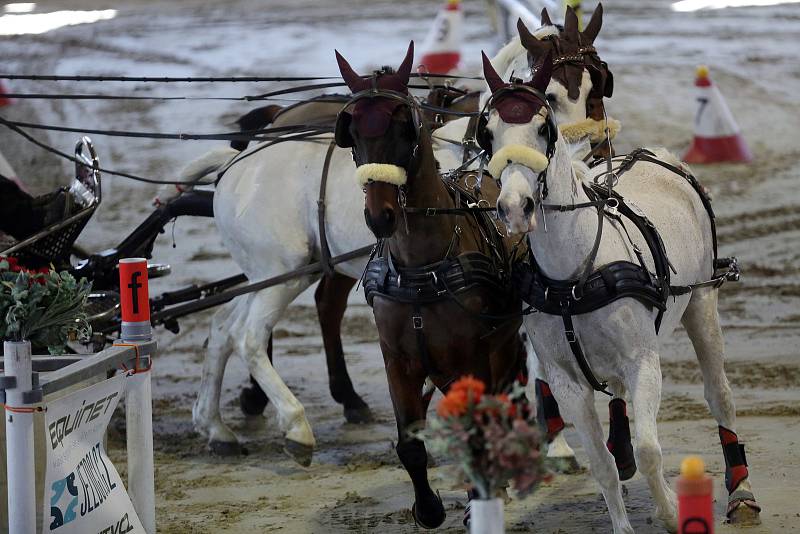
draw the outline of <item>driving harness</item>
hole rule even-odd
[[[591,202],[575,205],[545,205],[544,208],[554,211],[570,211],[583,207],[597,206],[601,219],[608,216],[620,224],[632,245],[639,264],[628,261],[614,261],[580,277],[566,280],[556,280],[546,276],[530,252],[526,262],[515,263],[512,276],[523,300],[539,312],[562,316],[565,337],[581,370],[589,383],[595,390],[611,395],[607,390],[607,383],[599,381],[591,370],[574,329],[572,316],[592,312],[622,298],[634,298],[649,308],[658,310],[653,324],[658,333],[668,297],[686,294],[697,288],[707,286],[718,287],[727,280],[738,281],[740,272],[735,258],[718,258],[715,219],[708,194],[693,175],[684,170],[660,160],[650,151],[640,148],[627,155],[613,171],[614,181],[641,161],[659,165],[686,179],[700,197],[710,219],[713,239],[714,259],[714,273],[710,280],[684,286],[670,285],[670,271],[675,271],[669,260],[662,240],[657,230],[641,210],[610,187],[596,183],[583,186]],[[647,245],[654,263],[655,274],[646,266],[642,252],[633,242],[625,225],[625,220],[629,221],[639,230]],[[594,259],[594,253],[586,267],[589,271]],[[601,236],[599,231],[595,251]]]
[[[420,267],[397,267],[384,240],[379,241],[373,256],[368,263],[362,279],[367,303],[372,307],[376,296],[412,306],[412,325],[416,335],[416,340],[423,367],[429,376],[437,374],[437,370],[429,355],[425,338],[421,306],[449,299],[462,309],[478,317],[490,326],[489,334],[498,326],[510,320],[521,320],[521,314],[515,313],[505,316],[493,316],[469,311],[459,300],[459,295],[477,287],[484,287],[500,300],[518,298],[514,293],[509,269],[510,259],[503,242],[503,237],[498,231],[489,212],[495,208],[479,206],[480,181],[474,173],[462,173],[458,180],[446,178],[442,180],[456,204],[455,208],[420,208],[404,207],[405,211],[430,216],[450,214],[473,218],[482,238],[489,246],[489,255],[475,250],[452,256],[462,230],[457,224],[452,239],[442,260]],[[470,176],[474,176],[477,182],[473,192],[468,190],[466,184]]]

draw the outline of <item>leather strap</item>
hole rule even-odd
[[[318,201],[318,221],[320,242],[321,262],[323,273],[327,276],[332,276],[334,273],[334,269],[331,263],[331,255],[326,234],[325,216],[326,208],[325,199],[327,182],[332,155],[336,146],[335,141],[331,141],[327,150],[323,166]]]
[[[612,397],[614,395],[607,390],[607,383],[598,381],[585,357],[580,343],[575,332],[573,320],[565,303],[562,307],[562,315],[565,337],[574,356],[578,365],[588,382],[595,391],[601,392]]]
[[[431,358],[428,349],[424,333],[424,324],[420,302],[416,300],[413,304],[412,327],[414,329],[418,352],[420,356],[421,362],[425,371],[427,376],[433,376],[437,374],[438,370]]]

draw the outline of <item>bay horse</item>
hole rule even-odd
[[[717,309],[718,286],[736,272],[735,263],[717,258],[715,227],[709,199],[684,164],[663,149],[638,150],[631,154],[592,168],[573,160],[564,139],[559,135],[547,95],[525,84],[504,82],[484,55],[484,74],[491,93],[486,105],[489,112],[482,134],[486,148],[492,155],[488,168],[503,184],[496,208],[511,232],[528,232],[532,255],[526,267],[519,270],[522,297],[542,312],[526,316],[525,324],[559,403],[578,431],[609,510],[615,533],[633,533],[626,513],[614,459],[605,444],[594,402],[594,391],[611,389],[622,398],[628,393],[633,407],[637,464],[647,481],[656,506],[656,514],[671,530],[676,528],[676,496],[665,481],[656,423],[662,384],[659,356],[660,343],[681,321],[692,341],[703,374],[706,398],[718,425],[726,466],[726,486],[729,492],[728,517],[732,522],[757,523],[760,509],[753,494],[743,449],[735,432],[735,412],[731,390],[723,368],[724,347]],[[535,78],[551,68],[549,58],[534,73]]]
[[[441,500],[428,484],[426,447],[408,431],[424,424],[427,406],[419,392],[428,376],[442,393],[460,376],[473,375],[486,383],[490,391],[497,392],[512,381],[523,364],[518,352],[521,302],[513,296],[507,275],[512,253],[512,238],[500,236],[491,216],[468,207],[494,202],[498,191],[492,179],[470,173],[480,186],[480,196],[455,177],[441,179],[428,128],[421,118],[418,103],[408,94],[408,81],[413,58],[413,40],[397,72],[381,70],[368,79],[360,77],[337,51],[336,55],[341,74],[354,96],[340,115],[336,128],[336,144],[352,150],[357,181],[365,192],[365,224],[380,241],[377,252],[368,264],[364,279],[365,294],[375,316],[399,437],[396,452],[413,485],[415,495],[412,513],[416,522],[424,528],[436,528],[446,519]]]

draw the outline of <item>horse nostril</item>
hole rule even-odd
[[[497,203],[497,213],[498,217],[502,220],[507,220],[507,214],[506,210],[501,203]]]
[[[391,227],[395,221],[395,214],[394,209],[388,207],[384,209],[382,214],[384,219],[385,223]]]
[[[527,218],[528,217],[533,213],[533,212],[535,208],[535,204],[533,198],[529,197],[527,197],[524,204],[523,205],[523,212]]]

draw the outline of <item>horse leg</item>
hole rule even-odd
[[[285,309],[312,282],[307,278],[301,278],[282,285],[264,289],[250,296],[244,326],[241,330],[241,337],[235,344],[237,352],[247,365],[250,373],[269,397],[277,410],[279,426],[285,433],[285,450],[299,463],[305,466],[310,465],[315,441],[311,428],[306,418],[302,404],[297,400],[270,363],[265,348],[267,339]]]
[[[636,458],[642,473],[646,478],[656,506],[656,517],[664,521],[668,530],[674,533],[677,529],[677,507],[676,496],[664,478],[663,471],[662,453],[658,438],[656,418],[660,404],[662,381],[658,354],[650,349],[644,349],[632,361],[639,362],[639,367],[635,375],[631,377],[628,386],[632,394],[632,401],[636,439]]]
[[[732,523],[745,524],[759,524],[760,507],[756,502],[748,476],[749,474],[743,445],[738,442],[738,437],[735,432],[736,415],[731,388],[724,370],[724,343],[717,308],[718,291],[713,288],[700,288],[693,293],[682,320],[695,350],[703,377],[704,395],[712,414],[719,426],[719,433],[726,465],[726,487],[729,493],[727,513],[728,518]]]
[[[269,399],[252,375],[249,377],[250,387],[243,388],[240,394],[240,408],[245,415],[252,416],[262,415],[269,401]],[[270,334],[267,346],[267,353],[270,363],[273,364],[273,335]]]
[[[529,340],[524,332],[521,336],[526,353],[526,361],[529,374],[528,379],[528,385],[533,384],[533,393],[530,387],[526,387],[526,395],[530,401],[535,400],[537,417],[540,427],[546,431],[548,440],[547,459],[550,468],[559,473],[568,474],[578,473],[581,469],[574,452],[565,439],[562,432],[565,426],[557,402],[553,396],[548,383],[544,380],[545,376],[543,368]]]
[[[212,453],[223,455],[240,454],[242,450],[236,437],[223,421],[220,414],[220,395],[226,364],[233,350],[232,341],[229,335],[232,325],[246,303],[243,299],[236,299],[220,308],[212,319],[207,350],[202,371],[200,388],[192,409],[193,421],[196,430],[208,439],[208,447]]]
[[[563,409],[569,420],[573,421],[589,459],[592,474],[600,487],[609,512],[614,534],[633,534],[634,531],[628,519],[622,495],[621,486],[613,457],[604,444],[603,428],[594,405],[594,392],[588,385],[575,382],[559,367],[553,365],[546,368],[547,375],[551,382],[558,385],[553,389],[554,395]]]
[[[349,423],[362,424],[372,422],[372,414],[368,406],[364,401],[355,391],[346,366],[341,338],[341,324],[347,305],[347,298],[356,280],[335,272],[332,276],[323,276],[314,294],[321,329],[327,364],[330,390],[332,396],[335,401],[343,405],[345,418]]]
[[[423,442],[408,435],[408,429],[424,423],[425,415],[424,402],[420,394],[427,375],[419,363],[413,363],[408,360],[393,356],[382,344],[390,394],[397,424],[399,440],[396,450],[397,455],[408,474],[414,487],[415,499],[412,511],[415,521],[424,528],[433,529],[441,525],[444,521],[446,514],[440,498],[431,488],[427,476],[427,452]]]

